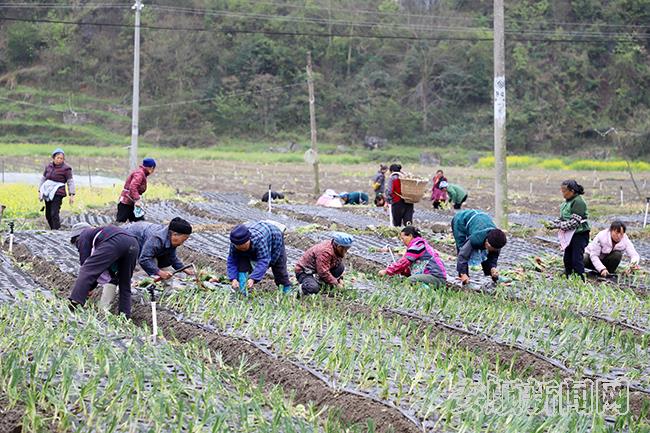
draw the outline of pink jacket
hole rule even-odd
[[[592,263],[597,271],[601,272],[605,267],[600,260],[613,251],[624,251],[631,259],[631,263],[635,264],[639,262],[640,258],[632,243],[626,234],[623,237],[617,244],[613,246],[610,231],[610,229],[600,231],[596,236],[588,245],[585,250],[585,253],[589,255]]]

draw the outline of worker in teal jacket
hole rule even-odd
[[[492,219],[487,213],[477,210],[465,210],[457,213],[452,220],[451,224],[457,252],[457,273],[463,285],[469,283],[469,265],[481,265],[485,276],[490,275],[494,281],[498,281],[497,263],[500,251],[506,244],[507,240],[505,233],[496,227]]]

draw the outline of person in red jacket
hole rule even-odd
[[[414,204],[405,202],[401,195],[401,178],[400,180],[402,166],[399,164],[392,164],[390,167],[391,174],[387,181],[386,190],[386,200],[390,207],[392,219],[392,224],[396,227],[412,225],[414,210]]]
[[[117,208],[116,222],[123,222],[129,221],[133,222],[145,219],[143,215],[136,215],[136,208],[141,211],[141,195],[147,190],[147,177],[155,172],[156,164],[154,158],[145,158],[139,168],[131,173],[126,179],[123,190],[120,196]]]

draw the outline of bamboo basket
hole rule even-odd
[[[405,178],[400,178],[401,184],[401,193],[400,195],[405,202],[411,204],[418,203],[422,198],[425,192],[428,182],[428,180],[412,177],[407,177]]]

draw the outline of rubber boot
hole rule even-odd
[[[101,297],[98,303],[99,307],[104,310],[108,311],[116,296],[117,292],[117,285],[109,283],[103,285]]]
[[[241,294],[245,296],[249,296],[248,295],[247,287],[248,273],[244,272],[240,272],[238,273],[239,289]]]
[[[283,285],[279,286],[281,287],[283,294],[288,294],[292,293],[293,289],[294,288],[290,285]]]

